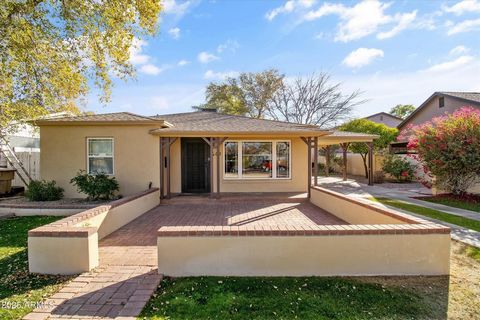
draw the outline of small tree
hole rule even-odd
[[[389,113],[393,115],[401,118],[404,119],[409,116],[412,112],[416,110],[416,107],[412,105],[405,105],[399,104],[397,105],[391,109]]]
[[[347,131],[361,133],[373,134],[378,136],[378,138],[374,140],[374,151],[378,151],[386,148],[391,142],[395,140],[398,134],[398,130],[394,128],[365,119],[355,119],[339,127],[339,130],[343,131]],[[365,172],[365,177],[368,178],[367,156],[369,151],[367,145],[364,143],[351,143],[349,147],[349,152],[357,153],[361,155],[363,161]]]
[[[463,107],[452,114],[448,114],[434,119],[421,125],[409,128],[411,134],[409,139],[408,148],[417,150],[420,160],[423,164],[432,174],[435,178],[434,185],[439,188],[457,195],[465,194],[468,188],[480,180],[480,111],[471,107]]]

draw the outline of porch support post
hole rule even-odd
[[[171,198],[171,187],[170,182],[171,182],[170,163],[170,143],[171,137],[167,138],[166,153],[165,168],[166,166],[166,185],[167,183],[166,190],[166,198],[169,199]]]
[[[202,137],[202,138],[209,146],[209,162],[210,188],[210,197],[213,197],[213,191],[214,193],[213,184],[213,177],[214,170],[213,165],[213,161],[214,149],[213,151],[214,145],[214,138],[210,138]]]
[[[374,180],[373,173],[374,175],[373,164],[373,156],[374,158],[373,151],[373,142],[369,142],[367,143],[368,149],[368,185],[372,185],[374,184]]]
[[[163,199],[164,197],[164,162],[163,147],[164,149],[163,139],[161,136],[159,139],[159,183],[160,195],[160,199]]]
[[[220,138],[216,138],[215,140],[216,148],[216,161],[217,167],[216,165],[217,170],[216,177],[216,188],[217,196],[216,194],[217,199],[220,198],[221,186],[220,188],[221,178],[221,156],[220,158],[221,152],[221,146],[223,143],[227,138],[228,137],[224,137]]]
[[[312,143],[313,139],[310,137],[301,137],[302,141],[307,145],[307,169],[308,175],[307,173],[308,178],[307,185],[307,195],[308,199],[310,199],[311,191],[310,189],[312,184],[312,162],[311,155]]]
[[[330,146],[328,145],[324,147],[325,153],[325,176],[327,177],[329,176],[330,160]]]
[[[178,139],[169,137],[167,138],[166,139],[166,172],[167,170],[166,176],[166,180],[167,184],[166,189],[166,196],[169,200],[171,197],[171,151],[170,153],[171,145]]]
[[[318,186],[318,137],[315,137],[314,140],[314,185],[317,186]]]
[[[349,144],[350,143],[343,143],[339,144],[341,145],[343,153],[343,166],[342,171],[343,177],[343,181],[346,181],[347,179],[347,152]]]

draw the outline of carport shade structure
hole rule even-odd
[[[322,146],[326,151],[326,165],[325,171],[327,176],[329,169],[329,150],[331,145],[338,145],[342,148],[343,160],[342,170],[343,180],[347,181],[347,153],[350,143],[365,143],[368,148],[368,185],[374,185],[373,168],[373,141],[378,138],[378,135],[341,131],[334,131],[329,134],[321,137],[319,137],[318,146]],[[314,184],[318,186],[317,177],[316,175]]]

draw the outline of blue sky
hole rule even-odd
[[[136,47],[131,53],[131,61],[137,68],[137,79],[124,82],[116,79],[111,102],[105,106],[100,104],[93,91],[85,108],[97,112],[127,111],[148,115],[191,111],[191,106],[204,102],[204,89],[207,84],[243,72],[261,71],[268,68],[276,68],[288,77],[304,76],[321,71],[330,73],[334,82],[341,82],[345,94],[358,89],[364,92],[363,96],[368,102],[356,108],[352,116],[364,116],[389,109],[396,104],[419,104],[435,91],[480,91],[480,0],[446,1],[358,1],[326,2],[317,0],[257,1],[168,0],[164,2],[159,35],[136,41]]]

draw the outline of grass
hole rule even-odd
[[[408,203],[398,200],[387,198],[375,198],[371,197],[370,200],[382,203],[382,204],[390,206],[415,213],[421,215],[439,220],[477,231],[480,231],[480,221],[475,220],[459,216],[454,215],[433,209],[420,206]]]
[[[0,220],[0,319],[20,319],[29,312],[34,309],[35,305],[56,291],[61,284],[71,278],[64,276],[51,276],[31,274],[28,271],[27,240],[27,234],[29,230],[42,225],[47,224],[59,219],[59,217],[43,216],[36,216],[32,217],[19,217],[2,220]]]
[[[466,249],[466,255],[470,257],[479,262],[480,262],[480,249],[476,247],[470,246],[469,245]]]
[[[458,208],[472,211],[480,213],[480,202],[474,201],[469,201],[464,199],[460,199],[448,196],[435,196],[431,197],[420,197],[416,199],[444,205]]]
[[[242,319],[369,319],[413,319],[428,318],[434,310],[415,292],[401,288],[389,288],[378,283],[369,283],[347,278],[326,278],[318,277],[296,278],[282,278],[198,277],[176,279],[164,278],[157,292],[144,309],[140,317],[144,319]]]

